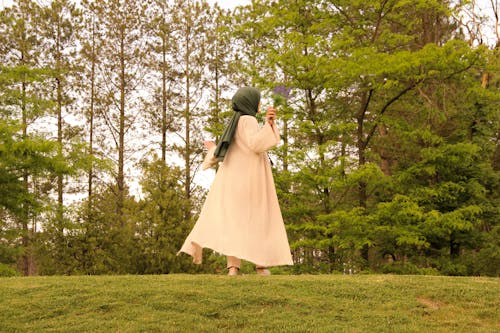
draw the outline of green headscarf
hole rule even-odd
[[[222,137],[215,150],[214,155],[219,161],[223,161],[223,160],[232,141],[235,133],[240,116],[245,115],[255,116],[257,112],[261,96],[259,90],[252,87],[241,87],[232,98],[232,107],[235,112],[226,128]]]

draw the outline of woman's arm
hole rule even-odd
[[[272,122],[266,121],[265,125],[260,129],[256,118],[252,117],[245,117],[240,118],[240,124],[241,136],[244,142],[253,152],[258,153],[264,152],[275,146],[279,143],[279,134],[277,130],[276,125]]]

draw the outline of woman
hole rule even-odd
[[[244,87],[238,90],[232,99],[232,105],[235,112],[218,145],[212,142],[204,142],[209,151],[202,166],[204,170],[222,161],[206,199],[198,220],[179,252],[184,252],[192,256],[194,263],[201,264],[203,247],[207,247],[227,256],[228,275],[238,275],[241,259],[255,263],[259,275],[271,275],[267,267],[293,264],[287,237],[277,198],[269,159],[266,151],[279,143],[280,137],[274,121],[276,112],[271,106],[267,112],[265,125],[260,129],[255,114],[260,111],[260,93],[256,88]]]

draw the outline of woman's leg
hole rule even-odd
[[[270,276],[271,274],[271,273],[268,268],[263,266],[257,265],[256,266],[256,271],[258,275],[265,276]]]
[[[227,267],[229,271],[228,274],[229,275],[231,276],[238,275],[239,270],[241,265],[241,261],[239,258],[232,256],[227,256]]]

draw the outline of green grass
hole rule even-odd
[[[0,332],[222,332],[227,331],[250,332],[499,332],[500,279],[491,278],[418,276],[370,275],[344,276],[340,275],[294,276],[279,276],[263,277],[252,275],[233,277],[214,275],[164,275],[160,276],[97,276],[0,278]]]

